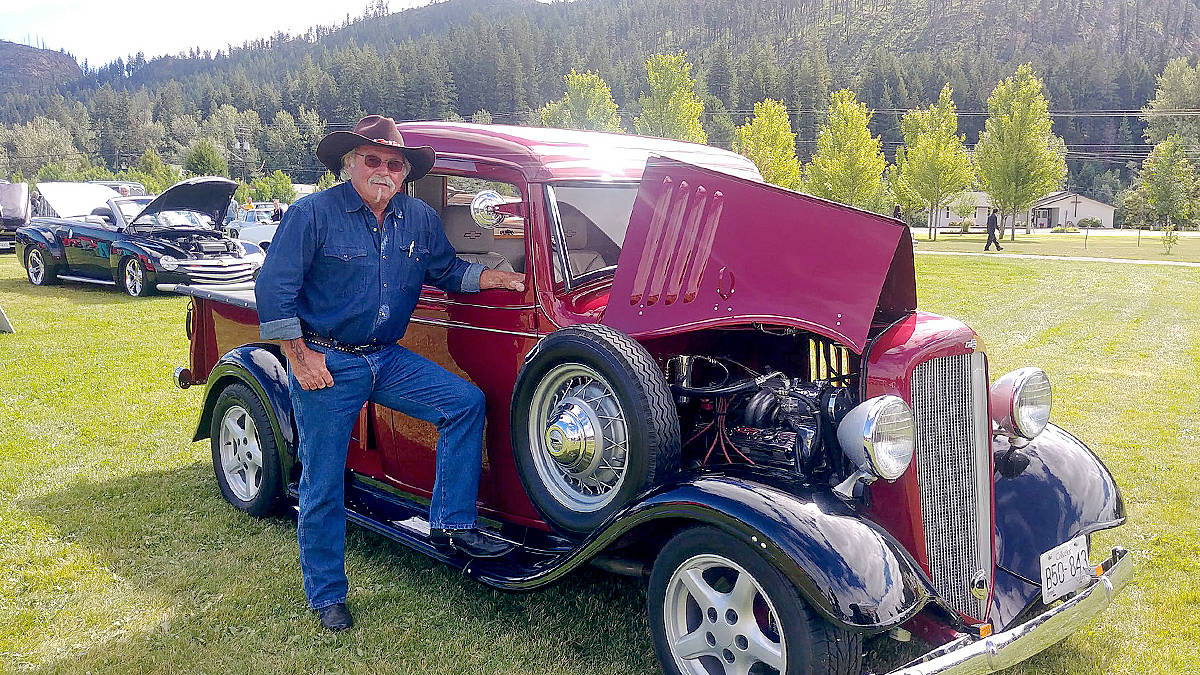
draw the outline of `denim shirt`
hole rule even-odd
[[[436,211],[422,201],[398,192],[387,205],[382,226],[349,181],[301,199],[285,211],[254,287],[262,339],[288,340],[302,337],[302,330],[356,345],[392,343],[402,338],[424,282],[450,292],[476,293],[484,266],[457,259]]]

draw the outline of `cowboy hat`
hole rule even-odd
[[[336,176],[342,169],[342,157],[351,150],[362,145],[370,145],[398,150],[404,154],[412,168],[404,180],[411,182],[425,175],[433,166],[435,159],[435,152],[431,146],[407,147],[393,119],[377,115],[368,115],[360,120],[351,131],[336,131],[329,134],[320,141],[316,149],[317,158]]]

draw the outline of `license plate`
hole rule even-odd
[[[0,241],[0,251],[8,251],[16,249],[14,243],[9,242]]]
[[[1040,560],[1043,602],[1050,603],[1083,586],[1091,576],[1094,569],[1089,560],[1086,535],[1081,535],[1042,554]]]

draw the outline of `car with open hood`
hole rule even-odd
[[[646,579],[648,622],[663,670],[671,674],[762,673],[858,675],[866,638],[925,641],[927,652],[892,671],[909,675],[985,673],[1005,668],[1065,638],[1103,610],[1133,576],[1126,549],[1093,550],[1092,535],[1126,520],[1121,492],[1100,458],[1080,440],[1050,422],[1052,391],[1048,376],[1036,366],[992,375],[984,339],[963,322],[918,310],[912,239],[900,221],[765,184],[751,162],[728,151],[672,141],[589,132],[429,122],[399,124],[406,142],[438,149],[433,170],[406,188],[437,211],[459,258],[528,275],[525,292],[490,290],[463,296],[424,285],[402,344],[471,381],[487,395],[487,420],[478,507],[494,532],[517,545],[512,553],[489,560],[443,554],[428,542],[428,506],[436,474],[435,427],[370,401],[363,407],[348,444],[346,502],[349,519],[503,590],[530,590],[554,582],[584,563]],[[194,440],[210,439],[216,481],[228,502],[256,517],[297,496],[302,470],[288,389],[287,361],[277,344],[259,341],[254,294],[182,287],[195,301],[187,316],[191,364],[175,373],[179,386],[207,385]],[[420,257],[429,243],[415,239],[408,248]]]
[[[40,196],[34,219],[16,232],[17,251],[31,283],[42,286],[64,280],[118,286],[132,296],[141,296],[179,284],[226,286],[251,283],[263,260],[262,249],[251,243],[234,240],[221,232],[219,224],[237,184],[221,177],[200,177],[183,180],[157,196],[122,196],[108,186],[91,183],[48,182],[37,185]]]

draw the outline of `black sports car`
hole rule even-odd
[[[17,229],[16,247],[31,283],[42,286],[64,280],[119,286],[132,296],[144,296],[156,290],[167,290],[177,284],[227,286],[252,282],[264,259],[262,250],[252,243],[230,239],[218,228],[237,183],[217,176],[186,179],[156,197],[140,196],[123,197],[107,186],[83,183],[39,183],[41,197],[30,225]]]

